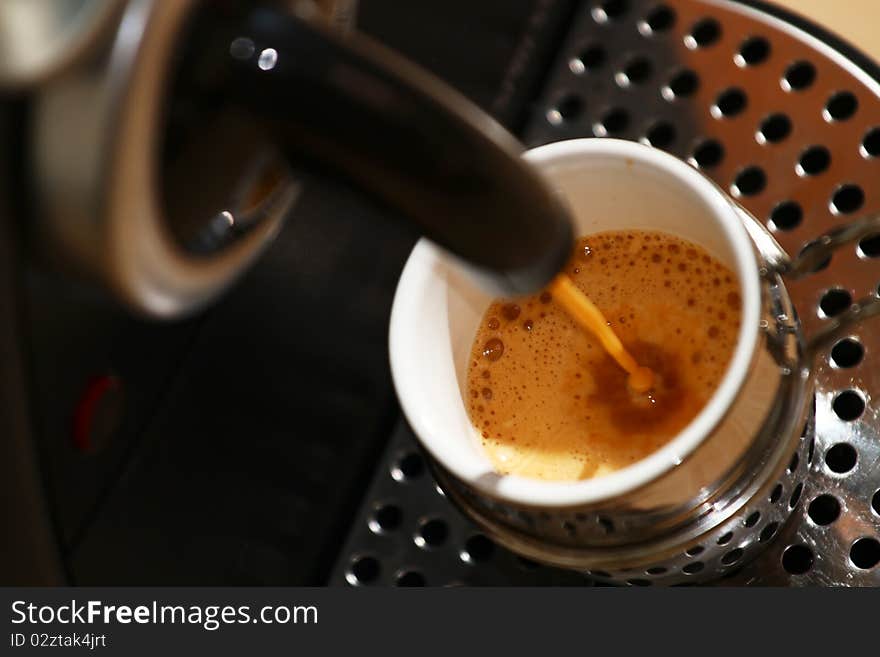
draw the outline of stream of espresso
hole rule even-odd
[[[604,475],[636,462],[665,444],[697,416],[721,381],[737,340],[742,306],[737,279],[729,269],[700,246],[661,232],[629,230],[600,233],[579,240],[563,273],[594,303],[636,363],[652,371],[652,386],[645,392],[628,385],[628,373],[604,349],[597,335],[576,322],[548,290],[531,297],[494,301],[484,315],[473,344],[467,382],[467,409],[491,461],[498,472],[548,480],[575,480]]]

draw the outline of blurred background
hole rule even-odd
[[[344,582],[351,534],[373,503],[364,496],[403,428],[387,367],[387,325],[396,279],[418,235],[386,209],[330,175],[308,175],[284,224],[267,234],[265,251],[222,296],[183,318],[149,318],[131,311],[114,288],[76,274],[48,243],[76,244],[76,233],[41,218],[79,207],[77,171],[91,171],[89,139],[114,123],[113,113],[89,121],[89,106],[100,107],[109,86],[96,71],[108,55],[123,3],[59,2],[38,21],[27,11],[10,1],[0,14],[0,198],[0,481],[3,509],[0,584],[160,585],[164,584],[317,585]],[[396,50],[449,83],[529,144],[548,140],[542,123],[547,86],[581,4],[572,0],[440,0],[318,3],[332,29],[359,31]],[[877,58],[880,48],[872,28],[880,17],[880,4],[871,0],[777,0],[776,5],[808,17]],[[581,577],[510,559],[513,565],[478,583],[586,583]],[[177,235],[199,253],[251,239],[210,221],[207,226],[181,227]],[[197,105],[162,101],[180,135],[202,120]],[[168,42],[156,37],[150,47],[195,56],[179,38],[187,24]],[[219,127],[205,135],[211,149],[236,146],[231,132]],[[209,161],[202,159],[199,174],[177,179],[185,191],[210,175]],[[257,186],[290,174],[270,167],[257,171]],[[69,169],[40,168],[55,157],[71,162]],[[67,70],[85,70],[75,84],[65,84]],[[125,55],[125,21],[114,53]],[[473,554],[486,554],[491,545],[471,542]],[[185,97],[186,78],[168,93]],[[415,455],[409,463],[417,472],[424,467]],[[150,2],[130,3],[145,12]]]

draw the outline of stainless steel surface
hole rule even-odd
[[[407,427],[401,423],[395,431],[360,513],[358,522],[331,577],[332,585],[412,585],[419,586],[502,585],[514,582],[524,585],[592,585],[592,580],[580,572],[544,566],[518,556],[496,545],[451,505],[432,476]]]
[[[793,256],[817,236],[852,218],[878,212],[880,197],[875,190],[880,160],[880,85],[836,51],[786,23],[732,3],[680,0],[666,2],[669,13],[659,13],[655,1],[583,3],[524,135],[528,146],[566,138],[610,135],[649,142],[699,166],[770,229],[776,239]],[[796,508],[790,522],[774,527],[775,517],[747,518],[719,536],[728,552],[736,549],[746,529],[773,541],[755,560],[740,568],[747,555],[732,560],[725,584],[803,585],[812,584],[880,585],[880,417],[873,401],[880,395],[880,376],[871,359],[880,357],[880,331],[871,323],[853,328],[849,341],[821,351],[816,369],[815,442],[805,439],[789,464],[779,493],[774,485],[769,495]],[[483,564],[457,557],[469,535],[479,531],[452,508],[426,504],[427,491],[397,483],[388,471],[401,450],[413,449],[403,433],[398,436],[367,497],[361,521],[353,530],[333,581],[357,580],[351,569],[352,559],[370,556],[380,568],[376,582],[393,583],[400,568],[420,573],[427,584],[500,582],[533,583],[541,579],[531,570],[529,582],[500,567],[512,558],[500,549]],[[880,244],[868,240],[837,252],[825,268],[788,285],[806,335],[818,335],[857,298],[878,295]],[[411,538],[426,507],[451,526],[447,540],[431,550],[419,548]],[[367,526],[372,507],[378,501],[397,505],[402,517],[398,528],[376,535]],[[651,583],[668,575],[644,570],[631,572],[632,584]],[[679,566],[700,559],[701,554],[681,554]],[[615,13],[592,10],[604,4]],[[809,472],[802,488],[796,482]]]

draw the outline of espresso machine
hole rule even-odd
[[[0,384],[0,435],[5,537],[0,565],[3,584],[319,584],[325,581],[371,470],[399,416],[387,368],[387,318],[396,277],[415,238],[424,234],[464,260],[490,290],[513,294],[538,290],[561,268],[572,238],[565,207],[520,158],[515,132],[575,2],[518,0],[476,10],[467,2],[394,3],[389,0],[255,2],[176,0],[19,0],[0,7],[0,131],[5,146],[0,161],[0,345],[4,375]]]

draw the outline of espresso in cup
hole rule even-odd
[[[759,222],[740,209],[696,169],[666,153],[639,144],[611,139],[582,139],[544,145],[525,153],[571,210],[574,234],[584,236],[590,253],[573,253],[563,275],[547,282],[551,296],[498,300],[473,270],[424,239],[414,248],[400,279],[391,316],[390,350],[393,379],[407,420],[430,459],[441,487],[455,504],[499,542],[522,556],[563,567],[607,573],[614,582],[645,576],[657,583],[671,584],[713,578],[727,570],[728,533],[735,533],[742,564],[765,542],[758,540],[765,524],[779,522],[792,511],[786,497],[770,499],[777,485],[792,491],[802,478],[804,469],[786,470],[795,451],[803,463],[811,436],[804,431],[812,399],[808,377],[797,363],[801,334],[783,286],[771,271],[787,267],[787,260]],[[561,306],[572,291],[581,290],[597,305],[637,362],[653,349],[670,361],[682,395],[695,415],[678,432],[656,435],[660,421],[633,419],[634,413],[610,412],[634,407],[622,397],[632,372],[615,348],[615,364],[605,361],[593,334],[567,317]],[[653,237],[626,249],[603,236]],[[670,385],[661,361],[652,363],[660,385]],[[616,384],[600,377],[603,372],[618,377]],[[598,436],[600,425],[613,433]]]
[[[700,246],[673,235],[657,231],[627,230],[602,232],[579,239],[565,272],[599,309],[631,355],[656,376],[649,392],[635,392],[627,383],[627,373],[605,351],[596,337],[576,324],[548,291],[516,300],[494,300],[484,315],[473,343],[467,377],[467,411],[480,436],[483,448],[497,472],[545,480],[571,481],[604,475],[638,462],[671,440],[698,415],[720,384],[734,351],[740,327],[742,301],[736,274]]]

